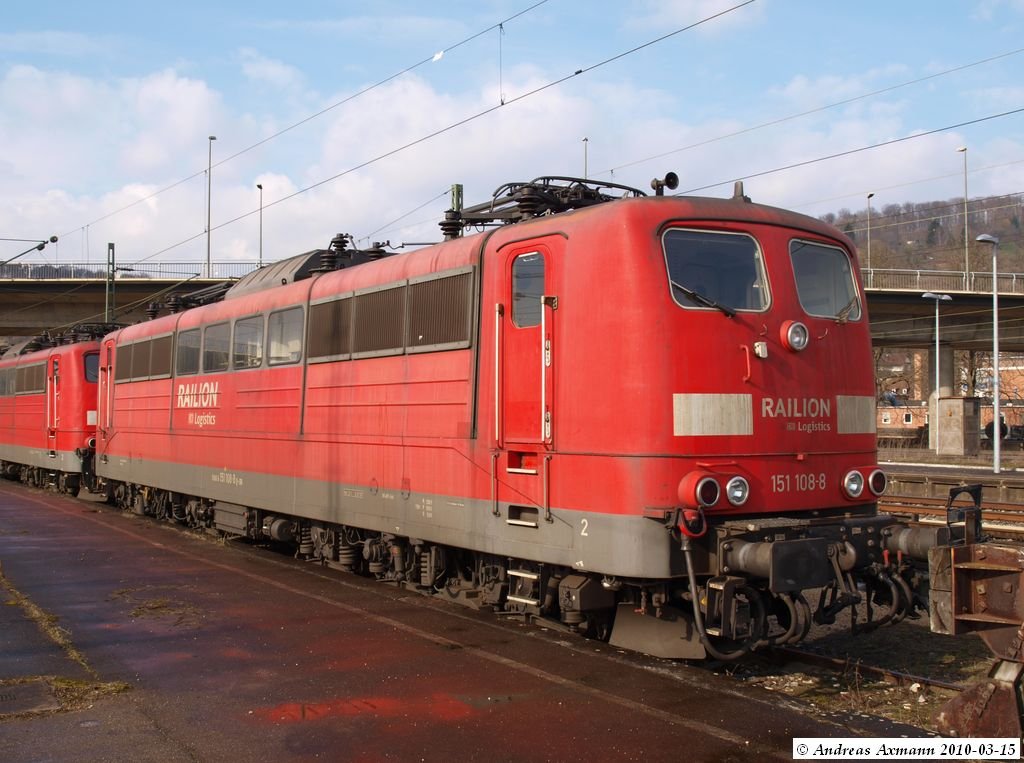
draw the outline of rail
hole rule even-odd
[[[0,266],[0,280],[105,280],[107,275],[105,263],[95,262],[79,263],[12,263]],[[127,263],[117,266],[115,276],[117,280],[150,279],[174,279],[205,278],[206,263],[191,261],[149,261],[138,263]],[[258,268],[257,261],[221,261],[211,263],[209,279],[239,278]]]
[[[871,291],[901,291],[922,292],[926,291],[977,294],[992,294],[993,277],[991,272],[979,271],[978,272],[881,269],[862,269],[862,277],[865,288]],[[1000,294],[1024,294],[1024,275],[1013,273],[997,273],[998,289]]]

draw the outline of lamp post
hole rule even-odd
[[[262,267],[263,251],[263,228],[262,224],[263,214],[263,187],[261,183],[257,183],[256,186],[259,191],[260,204],[259,205],[259,252],[258,267]]]
[[[584,177],[585,181],[588,177],[588,152],[589,138],[585,136],[582,140],[584,151]]]
[[[935,301],[935,348],[934,353],[935,379],[934,383],[935,405],[933,413],[935,449],[937,453],[940,447],[939,432],[940,423],[939,408],[940,386],[940,357],[939,308],[940,302],[951,301],[952,297],[947,294],[939,294],[927,292],[921,296],[925,299],[931,299]]]
[[[964,240],[965,262],[964,287],[966,292],[969,282],[969,278],[968,215],[967,163],[967,146],[962,146],[956,149],[963,154],[964,180]]]
[[[206,245],[206,277],[208,278],[212,276],[211,263],[211,248],[210,244],[211,222],[211,200],[212,178],[212,142],[218,139],[213,134],[208,137],[208,164],[207,177],[208,181],[207,196],[207,206]]]
[[[871,263],[871,200],[875,194],[872,192],[867,195],[867,268],[870,281]]]
[[[993,338],[993,452],[994,456],[993,467],[994,474],[1000,473],[1000,466],[1001,426],[999,405],[1000,401],[999,340],[997,260],[999,239],[988,234],[981,234],[975,241],[992,244],[992,258]]]

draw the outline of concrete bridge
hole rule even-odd
[[[922,298],[923,293],[948,294],[952,298],[939,304],[941,349],[991,350],[993,337],[992,302],[993,274],[989,272],[906,270],[865,270],[863,276],[867,295],[873,342],[876,347],[898,347],[935,349],[935,300]],[[1001,352],[1024,352],[1024,274],[999,273],[997,278],[999,297],[999,335]]]
[[[81,322],[103,322],[107,300],[107,280],[102,263],[47,265],[20,264],[0,266],[0,337],[33,336],[48,330],[59,330]],[[130,323],[146,319],[145,309],[150,302],[165,300],[172,293],[186,294],[242,276],[256,268],[256,262],[211,262],[211,276],[205,276],[206,262],[161,262],[135,267],[119,267],[112,283],[113,313],[117,322]]]

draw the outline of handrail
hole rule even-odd
[[[259,264],[255,261],[236,261],[211,262],[210,276],[205,276],[206,262],[172,261],[129,263],[117,267],[115,274],[117,280],[171,279],[182,280],[191,278],[201,280],[239,278],[257,269]],[[26,263],[18,262],[0,266],[0,280],[106,280],[106,265],[100,262],[48,263]]]
[[[991,271],[933,271],[921,269],[862,269],[862,278],[865,289],[871,292],[888,291],[924,291],[970,294],[992,294],[993,278]],[[1024,273],[997,273],[998,291],[1002,294],[1024,294]]]

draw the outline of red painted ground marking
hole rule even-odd
[[[247,660],[253,660],[257,656],[253,652],[245,649],[234,647],[227,647],[220,650],[220,656],[223,658]]]
[[[406,699],[395,697],[375,697],[339,699],[316,703],[286,703],[269,708],[261,708],[251,712],[260,720],[276,724],[311,721],[335,717],[369,716],[386,718],[420,716],[439,721],[460,721],[477,712],[464,702],[446,694],[436,694],[428,698]]]

